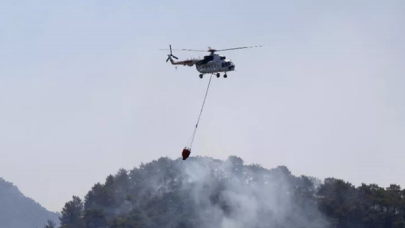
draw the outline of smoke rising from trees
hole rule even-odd
[[[273,169],[266,169],[258,165],[245,165],[240,157],[231,156],[225,161],[204,157],[191,157],[186,161],[161,158],[128,171],[121,168],[114,176],[109,174],[104,184],[96,183],[83,200],[76,196],[64,206],[60,220],[62,228],[126,228],[130,227],[165,228],[240,228],[244,227],[259,228],[405,228],[405,190],[394,184],[385,189],[373,184],[356,187],[345,181],[333,178],[327,178],[323,181],[307,176],[293,176],[286,166],[280,166]]]
[[[216,160],[211,158],[195,157],[190,158],[186,161],[162,158],[134,169],[128,172],[122,169],[114,176],[107,177],[105,184],[97,183],[86,196],[83,203],[76,195],[73,200],[65,206],[61,220],[63,227],[68,227],[73,224],[77,227],[123,227],[130,224],[131,227],[211,227],[215,228],[270,227],[327,227],[327,220],[318,210],[315,198],[316,189],[314,181],[307,177],[294,177],[284,165],[271,170],[265,169],[258,165],[244,165],[243,160],[237,157],[231,156],[226,161]]]

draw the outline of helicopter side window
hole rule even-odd
[[[203,58],[207,61],[212,61],[213,60],[213,56],[206,56]]]
[[[225,56],[221,56],[220,58],[221,60],[225,60],[227,58]]]

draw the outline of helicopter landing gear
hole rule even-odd
[[[220,77],[220,73],[218,73],[216,75],[218,79]]]
[[[203,74],[201,74],[198,76],[202,79],[203,78]]]
[[[226,73],[222,76],[225,78],[227,78],[227,74]]]

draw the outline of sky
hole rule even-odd
[[[333,177],[343,179],[357,185],[375,183],[385,187],[394,182],[404,187],[405,111],[405,1],[314,1],[246,1],[242,0],[204,1],[116,1],[94,0],[82,1],[16,0],[0,2],[0,176],[18,186],[25,195],[32,198],[51,211],[60,211],[73,195],[84,197],[95,183],[104,182],[107,175],[114,174],[121,168],[129,169],[162,157],[179,158],[193,131],[202,103],[209,77],[199,78],[195,67],[181,66],[177,68],[165,62],[168,52],[160,50],[168,47],[206,50],[210,47],[220,49],[245,46],[265,45],[257,48],[220,52],[235,63],[237,71],[228,73],[228,78],[213,78],[193,147],[191,156],[208,156],[224,160],[231,155],[239,156],[248,164],[256,163],[270,169],[280,165],[286,165],[294,175],[308,175],[320,178]],[[204,56],[204,52],[176,52],[172,53],[181,59]]]

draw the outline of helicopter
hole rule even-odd
[[[166,62],[170,61],[172,65],[180,65],[192,67],[194,64],[198,72],[200,73],[199,76],[201,79],[206,74],[216,74],[217,78],[220,78],[220,73],[224,73],[223,77],[227,79],[227,72],[235,71],[235,64],[231,60],[226,58],[226,56],[216,54],[215,52],[232,50],[249,48],[260,47],[264,45],[245,47],[241,47],[224,49],[218,50],[208,47],[208,51],[210,54],[205,56],[201,59],[202,58],[195,58],[179,61],[174,61],[173,58],[177,59],[179,58],[172,54],[172,50],[171,45],[169,45],[170,49],[160,49],[163,50],[170,50],[170,54],[168,54],[168,59],[167,57]],[[206,52],[206,50],[179,49],[174,50],[185,51]]]

